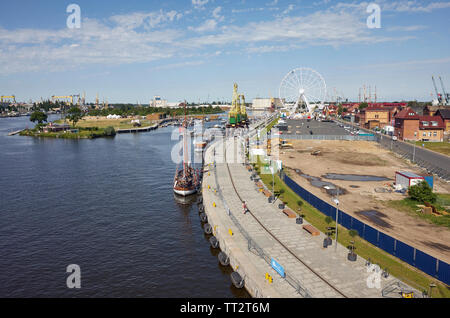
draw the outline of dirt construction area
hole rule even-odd
[[[360,141],[295,140],[289,140],[294,149],[280,149],[280,157],[289,176],[300,185],[315,195],[334,206],[333,199],[339,187],[340,209],[367,224],[445,262],[450,263],[450,230],[445,227],[432,224],[427,221],[388,206],[387,201],[404,199],[408,195],[396,192],[393,187],[396,171],[409,171],[417,173],[426,173],[418,167],[410,164],[390,151],[380,148],[376,142]],[[434,177],[434,193],[450,193],[450,185]]]

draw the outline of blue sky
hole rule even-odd
[[[381,7],[381,29],[369,29],[366,22],[368,15],[366,9],[370,2],[319,0],[182,0],[157,1],[117,0],[28,1],[16,0],[0,2],[0,95],[15,94],[20,101],[36,100],[56,95],[68,95],[86,92],[88,101],[94,101],[96,93],[111,102],[147,103],[155,95],[160,95],[172,102],[181,101],[231,100],[233,82],[238,82],[240,90],[250,100],[255,97],[277,97],[279,85],[285,74],[294,68],[305,67],[314,69],[324,77],[330,95],[334,95],[334,88],[341,96],[357,101],[359,88],[365,85],[377,86],[378,100],[432,100],[430,95],[434,90],[430,75],[441,76],[447,89],[450,89],[450,1],[375,1]],[[67,17],[66,8],[73,2],[81,7],[81,29],[68,29],[66,23]]]

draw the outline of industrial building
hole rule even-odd
[[[167,107],[167,100],[162,99],[161,96],[154,96],[154,99],[148,104],[152,107],[156,107],[163,108]]]
[[[254,98],[252,102],[252,109],[264,109],[275,108],[275,109],[284,107],[283,106],[283,101],[279,98]]]

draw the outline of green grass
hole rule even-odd
[[[450,298],[450,288],[443,283],[429,276],[424,273],[367,242],[358,236],[353,238],[349,235],[349,231],[341,226],[338,226],[338,240],[344,246],[348,246],[352,240],[355,242],[356,252],[359,256],[365,259],[371,259],[372,263],[378,264],[383,269],[387,268],[390,274],[420,291],[427,291],[430,283],[434,283],[438,287],[433,290],[433,297],[446,298]],[[335,226],[335,222],[327,224],[325,215],[310,205],[289,188],[278,176],[275,176],[275,192],[278,193],[283,189],[280,199],[288,205],[291,209],[299,214],[303,215],[306,220],[322,232],[326,232],[327,227],[331,226]],[[272,175],[268,174],[260,174],[261,181],[271,190],[270,182],[272,181]],[[254,165],[261,172],[262,161],[258,158],[258,163]],[[450,196],[444,199],[449,199]]]
[[[406,198],[402,200],[398,200],[388,201],[387,204],[392,207],[400,211],[404,211],[410,215],[423,219],[433,224],[446,227],[450,229],[450,215],[437,216],[432,214],[424,214],[419,210],[421,210],[417,205],[422,203],[416,201],[409,198]],[[450,206],[450,194],[437,194],[438,198],[436,203],[434,205],[438,211],[445,211],[444,206]]]
[[[448,142],[427,142],[417,141],[415,146],[422,147],[422,145],[424,145],[426,149],[441,153],[446,155],[450,156],[450,143]]]
[[[108,137],[108,133],[107,133],[106,129],[94,127],[88,127],[84,128],[76,128],[80,130],[77,134],[69,131],[63,132],[47,132],[49,133],[40,132],[36,129],[30,129],[22,131],[19,135],[24,136],[38,137],[49,138],[73,139],[91,139],[103,137]]]

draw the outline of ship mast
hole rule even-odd
[[[185,113],[183,127],[184,125],[183,136],[183,176],[186,177],[187,173],[186,174],[187,170],[188,152],[187,149],[188,148],[187,141],[187,126],[188,128],[187,121],[187,117],[186,104],[186,100],[184,103],[184,109]]]

